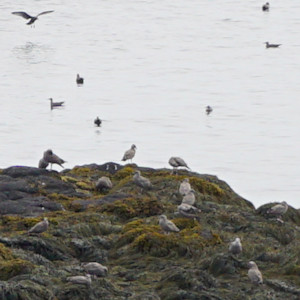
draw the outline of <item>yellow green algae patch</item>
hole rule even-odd
[[[0,244],[0,280],[7,280],[17,275],[27,273],[31,271],[34,266],[33,264],[27,261],[23,260],[19,258],[15,258],[10,249],[6,247],[1,243]]]

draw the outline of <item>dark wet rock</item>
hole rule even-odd
[[[7,175],[14,178],[21,177],[32,176],[36,176],[45,175],[51,173],[50,171],[33,167],[19,166],[13,166],[2,170],[2,174],[5,175]]]
[[[13,200],[0,201],[0,215],[12,215],[33,216],[38,216],[44,213],[52,211],[60,211],[64,210],[62,204],[51,201],[43,196],[36,197],[28,197],[17,200],[11,201]]]
[[[225,254],[218,254],[214,257],[213,257],[210,265],[209,270],[214,276],[217,276],[225,274],[229,274],[234,275],[232,274],[238,273],[239,269],[243,267],[243,264],[246,268],[246,264],[235,258],[231,255]]]

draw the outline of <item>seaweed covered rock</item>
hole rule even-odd
[[[143,300],[172,299],[223,300],[258,299],[299,299],[300,281],[300,258],[299,254],[300,240],[300,212],[290,207],[280,221],[266,213],[274,203],[267,204],[256,210],[252,203],[236,194],[229,185],[215,176],[199,174],[185,170],[179,170],[175,176],[169,169],[156,169],[139,167],[134,164],[124,166],[110,162],[102,165],[92,164],[66,169],[60,172],[27,167],[12,167],[0,171],[0,300],[23,299],[60,299],[87,300],[106,299],[139,299]],[[186,177],[195,193],[193,208],[197,215],[179,214],[178,207],[183,200],[178,187]],[[247,276],[249,261],[256,261],[263,275],[264,283],[263,287],[254,285]],[[85,278],[89,263],[108,268],[93,277],[88,285],[71,281],[67,278]],[[133,181],[133,174],[139,170],[151,183],[151,189],[142,191]],[[29,229],[44,218],[50,219],[47,231],[33,235],[28,235]],[[228,252],[228,244],[238,237],[242,241],[243,250],[238,256]],[[159,215],[164,215],[179,229],[172,232],[165,230],[159,224]],[[96,188],[98,178],[109,177],[113,188],[104,190]]]

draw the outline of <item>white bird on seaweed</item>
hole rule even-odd
[[[102,277],[107,276],[108,270],[108,268],[99,263],[95,262],[88,262],[90,263],[83,264],[83,267],[87,273],[93,275]]]
[[[183,197],[182,202],[183,203],[191,205],[194,205],[196,199],[195,196],[195,191],[196,190],[192,189]]]
[[[278,221],[282,223],[283,223],[282,216],[282,215],[286,213],[288,209],[288,205],[287,202],[284,201],[276,205],[271,207],[267,212],[267,214],[273,215],[276,216]]]
[[[191,190],[191,186],[189,182],[189,178],[184,178],[180,185],[179,189],[179,193],[184,196],[185,195]]]
[[[165,233],[166,232],[168,234],[171,232],[177,232],[181,231],[179,229],[172,221],[168,220],[166,216],[165,215],[161,215],[160,217],[159,215],[159,224]]]
[[[143,189],[151,189],[152,187],[152,185],[149,179],[145,177],[141,176],[141,172],[138,170],[136,170],[133,176],[133,180],[135,184]]]
[[[241,238],[237,238],[232,242],[230,243],[229,248],[229,252],[235,255],[237,255],[241,253],[242,251],[242,245],[240,239]]]
[[[263,282],[262,274],[261,274],[260,270],[259,270],[257,265],[254,261],[250,261],[248,264],[249,269],[248,272],[248,276],[252,283],[258,284],[262,284]]]
[[[169,163],[173,168],[173,172],[175,172],[176,171],[178,167],[184,167],[188,169],[190,169],[186,163],[182,158],[178,157],[172,157],[169,159]]]
[[[30,235],[31,234],[40,234],[44,232],[48,229],[49,225],[48,218],[45,217],[43,220],[44,221],[39,222],[33,226],[33,227],[28,230],[28,234]]]
[[[67,277],[67,281],[68,281],[75,284],[80,284],[90,286],[92,281],[91,279],[91,275],[89,274],[84,275],[86,276],[75,276]]]

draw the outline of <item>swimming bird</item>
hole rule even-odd
[[[262,10],[265,11],[269,11],[269,6],[270,8],[269,2],[267,2],[262,6]]]
[[[31,228],[30,228],[28,232],[29,236],[31,234],[39,234],[44,232],[48,229],[49,223],[47,218],[44,218],[43,221],[40,222],[35,225]]]
[[[94,124],[99,127],[100,127],[101,123],[102,123],[101,119],[97,116],[98,117],[94,120]]]
[[[206,112],[208,116],[213,110],[211,106],[207,106],[206,108]]]
[[[177,205],[177,209],[180,215],[187,218],[194,218],[199,219],[199,218],[198,214],[202,211],[201,210],[191,205],[185,203],[181,203],[178,207]]]
[[[45,169],[48,167],[49,163],[42,158],[42,159],[39,160],[38,168]]]
[[[65,101],[57,102],[53,102],[53,98],[49,98],[50,102],[50,104],[51,110],[56,107],[60,107],[63,106],[64,102]]]
[[[106,276],[108,272],[108,268],[99,263],[95,262],[88,262],[90,263],[83,264],[83,267],[87,273],[93,275],[102,277]]]
[[[183,197],[182,202],[183,203],[191,205],[194,205],[195,201],[195,191],[196,190],[192,189]]]
[[[65,168],[61,165],[64,164],[66,161],[62,159],[55,154],[53,152],[51,149],[49,149],[45,151],[43,155],[43,160],[51,164],[51,170],[52,168],[52,164],[57,164],[61,166],[63,168]]]
[[[282,216],[282,215],[286,213],[288,209],[288,204],[284,201],[276,205],[271,207],[267,212],[267,214],[273,215],[276,216],[278,221],[283,223]]]
[[[237,255],[241,253],[242,251],[242,245],[240,241],[240,238],[236,238],[233,242],[230,243],[229,248],[229,252],[235,255]]]
[[[181,231],[179,229],[172,221],[168,220],[166,216],[164,215],[160,215],[159,218],[159,224],[165,233],[166,232],[168,234],[171,232],[177,232]]]
[[[179,193],[184,196],[185,195],[191,190],[191,186],[189,182],[189,178],[184,178],[180,185],[179,189]]]
[[[169,163],[173,168],[173,172],[175,172],[176,168],[181,167],[185,167],[189,169],[190,169],[182,158],[178,157],[172,157],[169,159]]]
[[[90,286],[92,281],[91,279],[91,275],[89,274],[84,275],[86,276],[75,276],[67,277],[67,281],[68,281],[75,284],[81,284],[85,285]]]
[[[132,163],[132,159],[135,155],[136,151],[136,146],[133,144],[130,149],[125,152],[123,157],[122,160],[122,161],[126,161],[126,160],[130,159]]]
[[[265,42],[266,46],[266,48],[277,48],[282,45],[280,44],[270,44],[269,42]]]
[[[101,179],[100,177],[96,183],[96,189],[100,191],[107,190],[111,189],[112,187],[113,186],[111,181],[110,178],[106,177],[107,176],[102,176]]]
[[[249,269],[248,272],[248,276],[251,282],[257,284],[262,284],[263,282],[262,274],[261,273],[258,268],[257,264],[253,261],[250,261],[248,264]]]
[[[51,13],[55,11],[53,10],[50,11],[45,11],[40,13],[36,16],[31,16],[25,12],[19,11],[21,12],[12,12],[12,14],[20,16],[26,19],[30,19],[28,23],[25,24],[30,25],[34,24],[35,21],[38,20],[38,16],[45,14]]]
[[[76,82],[78,85],[82,85],[84,82],[84,78],[80,77],[79,73],[78,75],[77,73]]]
[[[138,170],[136,170],[133,176],[133,180],[135,184],[143,189],[151,189],[152,187],[152,185],[149,179],[145,177],[141,176],[141,172]]]

